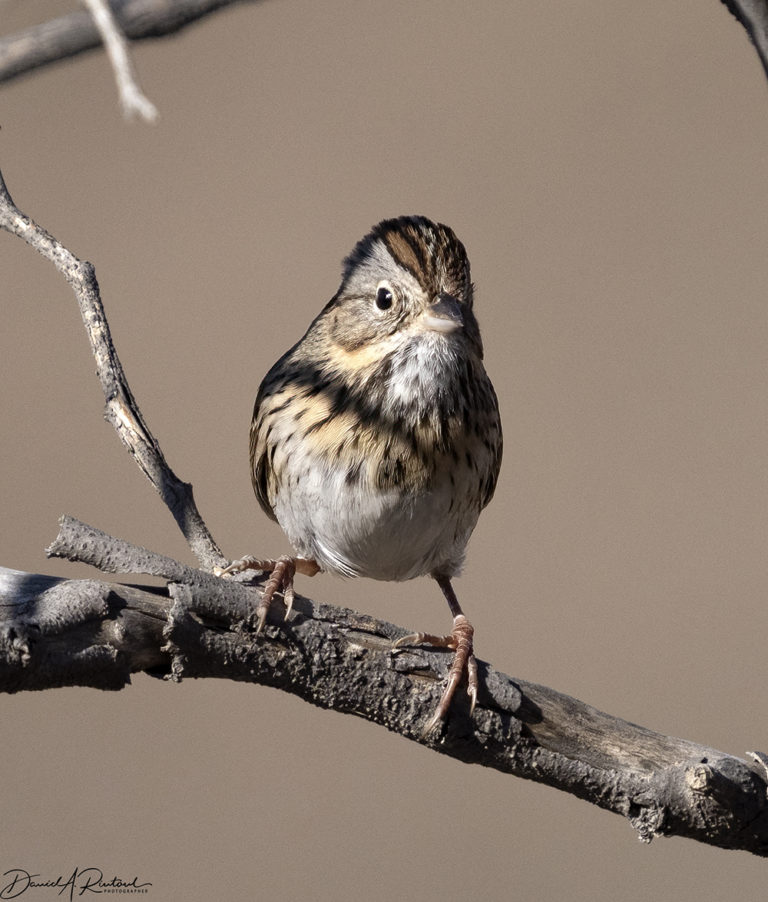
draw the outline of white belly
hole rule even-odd
[[[299,556],[314,560],[325,570],[347,576],[362,576],[383,580],[400,581],[435,572],[451,576],[460,569],[467,542],[476,522],[478,513],[465,510],[458,512],[452,508],[450,477],[439,478],[431,490],[405,499],[396,491],[371,490],[365,478],[350,483],[347,479],[348,466],[329,465],[319,470],[304,470],[298,484],[279,492],[274,504],[275,515]]]

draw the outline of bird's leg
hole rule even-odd
[[[273,597],[277,591],[282,591],[286,608],[285,619],[288,619],[292,609],[294,598],[294,576],[296,572],[312,577],[321,570],[315,561],[287,556],[282,556],[277,559],[258,559],[251,556],[246,556],[229,564],[226,568],[217,569],[216,573],[219,577],[252,569],[270,574],[256,609],[257,621],[256,635],[258,636],[263,630]]]
[[[424,633],[418,633],[406,636],[396,641],[394,647],[417,644],[426,644],[455,650],[454,659],[448,675],[447,682],[435,712],[421,734],[425,736],[440,723],[445,720],[453,698],[463,675],[467,675],[467,693],[470,698],[470,716],[474,710],[477,699],[479,682],[477,665],[473,650],[473,641],[474,629],[462,611],[449,578],[444,576],[434,576],[443,593],[453,616],[453,627],[451,633],[445,636],[436,636]]]

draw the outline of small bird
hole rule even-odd
[[[294,573],[310,575],[320,572],[398,582],[429,574],[439,585],[454,617],[451,634],[441,637],[420,633],[404,637],[394,645],[431,644],[456,652],[441,699],[423,734],[444,720],[463,675],[473,710],[478,694],[477,666],[473,651],[473,628],[463,613],[450,581],[462,568],[467,544],[481,511],[494,494],[502,455],[502,434],[496,394],[483,366],[483,347],[473,308],[473,288],[466,250],[450,228],[419,215],[383,220],[362,239],[344,261],[341,286],[300,339],[268,372],[257,393],[250,433],[250,459],[253,489],[264,511],[283,528],[295,554],[270,561],[246,557],[230,565],[223,573],[255,568],[270,573],[257,613],[260,632],[275,592],[282,590],[288,611],[292,603]]]

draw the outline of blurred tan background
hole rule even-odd
[[[420,212],[451,224],[470,251],[488,367],[501,401],[507,451],[496,498],[479,523],[457,592],[475,625],[478,654],[506,672],[549,685],[629,720],[738,754],[768,747],[768,555],[768,325],[765,284],[768,195],[768,84],[743,30],[717,0],[570,3],[276,0],[231,9],[171,39],[142,44],[134,50],[143,86],[163,115],[156,127],[122,122],[106,57],[98,52],[0,87],[0,165],[16,203],[96,268],[116,343],[138,401],[177,473],[194,484],[200,509],[227,555],[283,553],[285,542],[251,497],[246,437],[255,389],[272,361],[297,339],[337,286],[341,259],[373,223],[386,216]],[[764,900],[765,862],[678,839],[641,845],[625,821],[551,789],[445,759],[362,721],[328,713],[263,687],[189,680],[178,687],[142,676],[120,694],[74,689],[2,698],[0,866],[57,875],[88,866],[152,882],[150,899],[384,899]],[[192,560],[173,522],[103,419],[101,394],[74,298],[59,274],[17,239],[1,233],[2,565],[70,577],[90,572],[43,556],[64,512],[153,549]],[[325,576],[298,585],[308,595],[358,608],[417,630],[445,631],[448,611],[434,584],[347,583]],[[7,0],[0,8],[4,33],[75,7],[74,2]]]

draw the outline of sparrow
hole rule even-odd
[[[283,528],[294,554],[267,560],[246,557],[230,565],[223,573],[254,569],[270,573],[257,612],[259,632],[263,627],[273,595],[282,590],[288,612],[293,602],[293,575],[325,572],[394,582],[430,575],[442,590],[453,617],[452,631],[444,637],[418,632],[396,641],[395,646],[427,644],[454,650],[454,657],[438,707],[423,731],[424,735],[445,720],[457,688],[466,674],[471,711],[478,697],[478,677],[473,645],[474,630],[459,604],[451,581],[462,569],[468,542],[481,511],[493,497],[502,457],[502,433],[497,398],[483,364],[483,345],[473,308],[474,292],[466,249],[449,227],[418,215],[383,220],[361,239],[344,261],[340,288],[310,325],[303,337],[272,366],[258,389],[250,432],[250,460],[253,489],[263,510]]]

